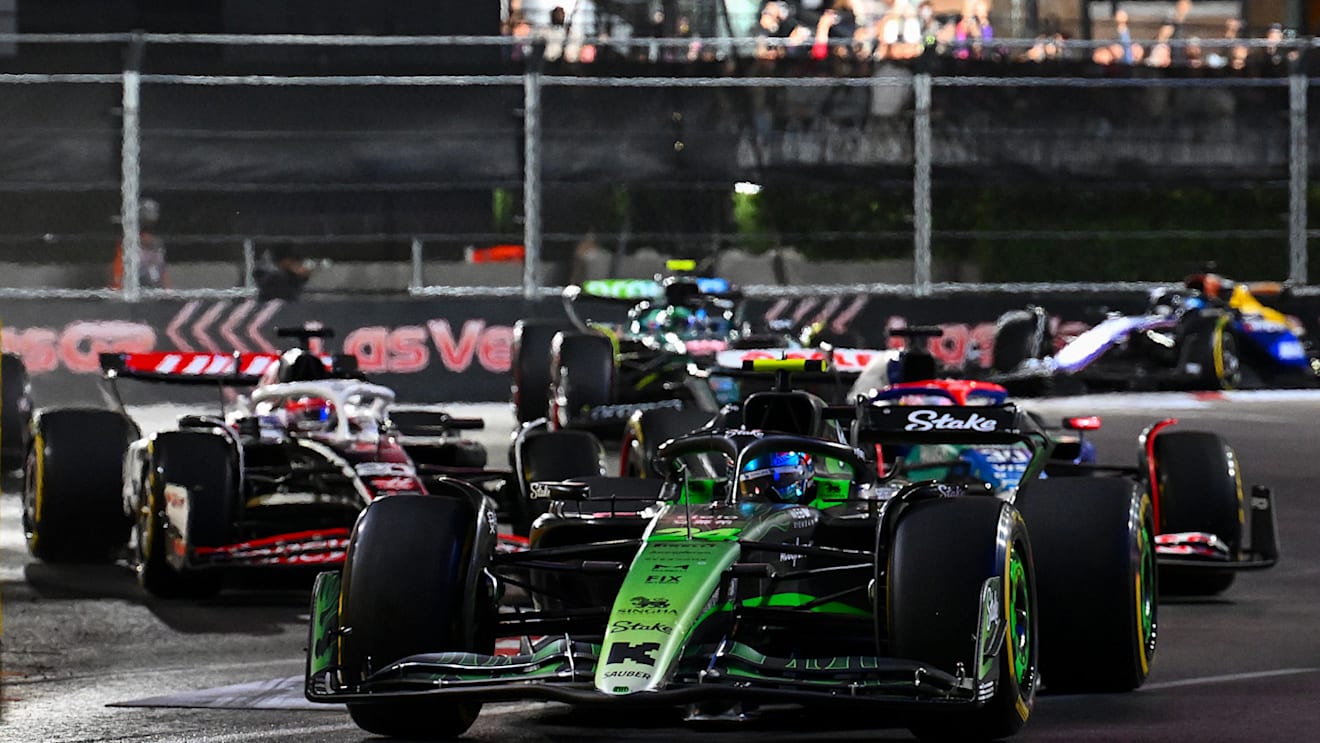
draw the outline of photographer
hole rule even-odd
[[[286,301],[296,301],[300,296],[303,288],[310,278],[313,264],[302,256],[295,245],[291,243],[279,243],[267,249],[255,266],[253,272],[260,302],[278,299]]]

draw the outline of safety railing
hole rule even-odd
[[[491,121],[491,127],[518,138],[519,173],[506,173],[490,185],[521,195],[512,229],[472,233],[396,232],[346,236],[299,236],[292,242],[391,245],[389,262],[400,264],[390,288],[420,296],[517,295],[532,298],[552,293],[573,272],[549,264],[577,261],[586,230],[564,231],[546,225],[545,198],[565,188],[566,178],[546,182],[547,146],[558,148],[581,133],[555,130],[560,112],[576,100],[560,91],[641,91],[641,98],[677,91],[746,96],[803,95],[808,111],[824,96],[863,96],[862,115],[887,122],[883,148],[864,124],[850,135],[865,166],[893,173],[892,194],[903,195],[906,228],[757,233],[755,229],[647,234],[620,227],[594,241],[622,253],[632,245],[660,246],[662,255],[744,248],[755,257],[812,242],[845,245],[849,254],[867,256],[868,243],[889,260],[888,272],[850,269],[850,261],[836,261],[838,280],[813,281],[810,267],[821,262],[809,249],[805,271],[792,255],[776,253],[773,280],[745,282],[750,293],[769,296],[843,292],[925,295],[942,292],[1057,289],[1102,290],[1145,288],[1159,281],[1068,280],[1014,281],[966,275],[950,268],[968,251],[958,246],[1049,242],[1061,246],[1058,254],[1128,242],[1235,240],[1268,243],[1276,274],[1251,278],[1282,278],[1307,293],[1309,262],[1308,240],[1320,234],[1308,227],[1309,142],[1307,97],[1315,82],[1299,69],[1276,77],[1142,77],[933,75],[910,67],[879,67],[857,76],[787,77],[760,74],[680,77],[582,74],[588,70],[530,66],[519,74],[172,74],[146,69],[141,58],[147,46],[192,44],[319,47],[498,46],[536,55],[539,49],[525,42],[483,37],[354,37],[111,34],[79,37],[78,43],[121,44],[132,50],[122,72],[0,73],[0,86],[113,86],[119,88],[118,205],[124,279],[120,289],[28,285],[0,287],[0,297],[70,296],[121,297],[127,301],[174,296],[246,296],[254,293],[253,268],[264,245],[291,239],[265,230],[229,235],[167,233],[170,249],[192,244],[226,245],[234,267],[231,286],[151,288],[139,284],[143,227],[139,220],[152,152],[151,104],[144,91],[166,88],[197,91],[202,98],[223,91],[338,89],[501,90],[516,104],[518,121]],[[956,182],[961,160],[995,159],[945,129],[937,118],[956,108],[951,97],[973,92],[1007,99],[1034,90],[1061,96],[1097,95],[1136,90],[1161,95],[1204,92],[1267,91],[1288,123],[1275,140],[1261,144],[1260,170],[1279,171],[1275,189],[1286,193],[1286,217],[1282,226],[1231,228],[967,230],[941,212],[935,194],[942,180]],[[698,140],[706,134],[672,124],[670,149],[703,151],[731,142],[751,178],[769,163],[782,171],[808,159],[803,148],[831,146],[827,135],[773,124],[767,129],[753,121],[703,150]],[[505,266],[490,272],[499,282],[453,281],[462,247],[515,238],[526,254],[516,273]],[[704,45],[730,56],[755,47],[748,39],[712,39]],[[55,35],[0,37],[0,42],[69,43],[72,39]],[[815,155],[814,168],[847,170],[850,164],[828,153]],[[170,136],[205,138],[225,133],[216,123],[206,130],[171,132]],[[690,41],[658,39],[646,42],[677,50]],[[1026,48],[1036,40],[997,40],[1007,48]],[[598,172],[589,177],[608,184],[615,176]],[[637,174],[618,172],[618,180],[637,179]],[[1231,137],[1214,145],[1234,147]],[[217,276],[227,260],[215,260]]]

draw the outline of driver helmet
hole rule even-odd
[[[695,313],[690,309],[683,307],[671,307],[666,312],[664,322],[666,332],[676,333],[682,340],[692,337],[696,322]]]
[[[1149,298],[1149,305],[1151,314],[1163,316],[1175,315],[1186,310],[1196,309],[1203,305],[1201,298],[1194,293],[1184,289],[1172,288],[1158,288],[1151,291]]]
[[[333,431],[337,425],[337,418],[334,403],[325,398],[316,396],[302,396],[289,400],[285,405],[286,424],[290,430],[311,433],[324,433]]]
[[[801,452],[775,452],[756,457],[745,464],[740,485],[743,496],[764,499],[779,503],[798,504],[809,502],[813,496],[814,467],[811,455]]]

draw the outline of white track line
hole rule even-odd
[[[1143,685],[1142,691],[1157,690],[1220,683],[1228,683],[1247,680],[1314,673],[1320,673],[1320,668],[1312,667],[1308,668],[1294,668],[1203,677]]]

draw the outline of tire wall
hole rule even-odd
[[[530,302],[507,298],[315,298],[292,303],[231,300],[158,300],[133,303],[105,300],[7,300],[0,303],[4,350],[21,354],[32,378],[35,405],[100,404],[98,352],[169,351],[279,351],[286,346],[275,334],[275,327],[317,322],[334,329],[337,335],[324,343],[323,351],[355,353],[362,369],[375,381],[393,387],[404,402],[509,400],[509,373],[514,322],[523,317],[564,317],[559,299]],[[945,337],[931,340],[931,349],[942,366],[989,365],[995,320],[1005,311],[1036,302],[1050,310],[1053,325],[1076,331],[1102,307],[1134,313],[1145,304],[1142,293],[1058,296],[999,293],[911,298],[852,295],[750,301],[748,316],[754,320],[801,317],[804,322],[827,321],[835,331],[854,333],[871,347],[884,347],[887,327],[935,323],[944,326]],[[214,402],[215,389],[142,384],[128,380],[120,386],[128,402]],[[1320,317],[1320,298],[1305,297],[1288,300],[1281,308],[1315,328]],[[605,311],[591,315],[605,321]]]

